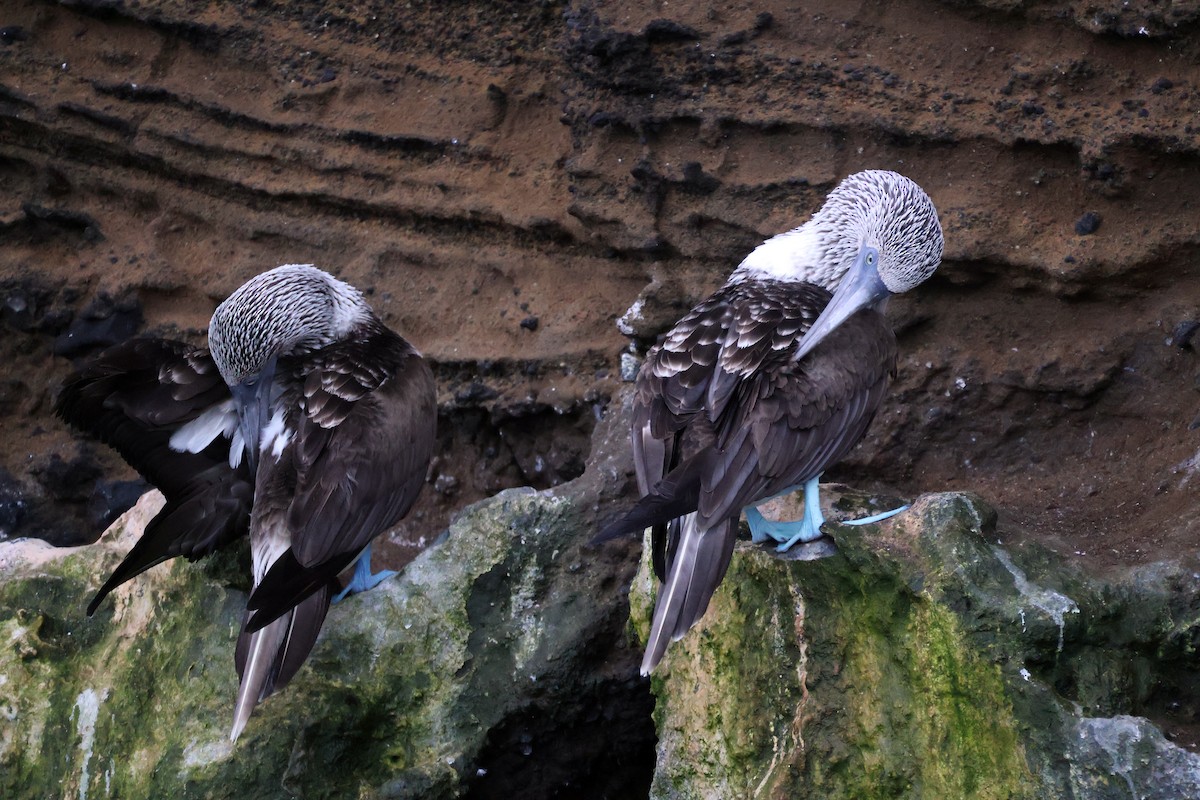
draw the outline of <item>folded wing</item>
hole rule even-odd
[[[247,534],[253,497],[253,480],[247,470],[229,467],[229,441],[221,434],[226,427],[221,418],[232,411],[229,392],[206,350],[193,348],[183,342],[137,337],[103,352],[97,359],[68,378],[56,400],[55,411],[66,422],[110,445],[167,499],[163,509],[150,521],[141,537],[89,604],[88,615],[92,614],[106,595],[120,584],[163,561],[180,555],[195,560]],[[203,417],[207,422],[190,442],[195,452],[173,450],[171,437]]]

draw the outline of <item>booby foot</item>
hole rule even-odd
[[[838,524],[858,526],[875,523],[887,519],[908,509],[910,507],[906,504],[890,511],[883,512],[865,517],[855,520],[844,520]]]
[[[370,590],[383,581],[397,573],[391,570],[383,570],[372,574],[370,565],[371,551],[370,545],[368,545],[356,562],[353,574],[347,586],[340,592],[332,598],[332,603],[337,603],[350,595]]]
[[[751,538],[754,543],[763,544],[771,541],[779,543],[777,550],[781,553],[799,542],[810,542],[822,536],[818,525],[815,529],[807,516],[798,521],[780,521],[768,520],[754,508],[746,508],[744,512],[751,531]]]
[[[804,488],[805,498],[803,519],[796,521],[773,521],[765,519],[756,508],[749,507],[744,510],[751,531],[752,541],[756,543],[764,543],[770,540],[780,543],[775,550],[782,553],[801,542],[810,542],[822,536],[821,527],[825,520],[820,508],[818,476],[805,483]]]

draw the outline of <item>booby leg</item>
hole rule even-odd
[[[820,508],[819,475],[812,478],[804,484],[804,515],[801,520],[788,522],[767,520],[753,507],[748,507],[744,510],[751,532],[753,542],[762,543],[769,539],[779,543],[777,552],[784,552],[799,542],[810,542],[822,536],[821,528],[825,520]]]
[[[332,598],[332,602],[337,603],[349,595],[367,591],[397,573],[390,570],[382,570],[377,573],[372,573],[370,565],[371,547],[369,543],[356,562],[353,574],[350,581],[344,589]]]
[[[825,520],[820,508],[819,475],[804,483],[804,515],[801,520],[788,522],[767,520],[753,507],[748,507],[744,510],[754,543],[763,543],[770,540],[780,543],[777,552],[785,552],[797,543],[813,541],[822,535],[821,528]],[[908,504],[895,509],[854,520],[843,520],[839,524],[859,526],[881,521],[907,510]]]

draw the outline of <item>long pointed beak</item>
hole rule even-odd
[[[878,250],[863,245],[854,264],[844,277],[829,303],[805,334],[793,360],[798,361],[810,352],[827,336],[854,313],[864,308],[876,306],[891,295],[882,282],[877,269],[879,258]]]
[[[258,461],[262,432],[269,420],[273,378],[277,358],[271,357],[256,378],[231,387],[239,417],[239,424],[251,474],[257,474]]]

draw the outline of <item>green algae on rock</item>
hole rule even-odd
[[[1075,698],[1055,695],[1056,681],[1098,658],[1106,674],[1109,664],[1086,639],[1095,620],[1135,605],[1104,601],[1157,593],[1139,580],[1098,581],[1058,564],[1041,551],[1026,559],[1039,571],[1035,581],[1005,551],[988,542],[996,514],[973,495],[923,496],[909,512],[882,524],[860,528],[830,524],[839,554],[818,561],[782,560],[771,550],[743,542],[703,621],[672,648],[653,678],[659,746],[651,797],[991,798],[1094,797],[1098,787],[1136,788],[1136,797],[1175,797],[1200,792],[1200,758],[1168,742],[1144,718],[1088,716]],[[653,604],[653,576],[645,558],[631,597],[634,626],[642,635]],[[1144,637],[1178,638],[1179,632],[1145,628]],[[1109,704],[1129,706],[1129,696],[1108,695]],[[861,505],[863,498],[845,495],[837,505]],[[777,513],[798,516],[785,498]],[[1155,794],[1154,786],[1169,786],[1174,794]]]
[[[1183,563],[1153,564],[1101,579],[1032,545],[1006,551],[995,543],[995,514],[976,496],[931,494],[891,521],[862,529],[829,524],[838,553],[817,561],[786,561],[743,544],[702,623],[674,646],[648,686],[635,674],[639,648],[629,645],[628,623],[644,637],[653,588],[648,564],[637,573],[632,547],[585,548],[602,513],[628,490],[627,408],[612,408],[599,425],[586,475],[551,492],[512,490],[463,510],[445,537],[393,579],[336,607],[309,662],[287,689],[265,701],[235,748],[226,737],[236,685],[231,653],[247,592],[244,550],[193,563],[163,564],[121,587],[89,621],[83,607],[162,500],[150,494],[96,546],[64,550],[25,540],[0,544],[0,797],[362,798],[543,797],[666,797],[977,798],[1028,797],[1096,800],[1200,796],[1200,758],[1165,738],[1156,725],[1165,699],[1198,697],[1194,642],[1200,639],[1200,575]],[[870,506],[862,497],[844,492],[826,515],[834,520]],[[635,761],[637,779],[621,775]]]
[[[245,588],[223,586],[208,569],[176,561],[125,585],[93,620],[84,617],[83,605],[161,498],[147,497],[121,521],[117,539],[106,538],[99,546],[59,551],[31,542],[0,543],[4,580],[0,595],[3,641],[0,657],[0,705],[9,719],[0,742],[0,796],[16,798],[62,795],[76,797],[459,797],[479,775],[477,765],[490,738],[514,715],[529,716],[546,704],[569,718],[572,698],[627,679],[581,668],[610,630],[620,635],[627,612],[621,603],[595,603],[600,583],[612,583],[611,565],[590,570],[578,554],[589,530],[571,498],[513,489],[466,510],[454,521],[446,538],[380,587],[337,606],[309,664],[286,689],[265,701],[235,748],[226,734],[236,686],[232,655]]]
[[[229,756],[229,744],[211,718],[220,717],[234,689],[227,638],[239,611],[236,595],[212,579],[205,569],[185,566],[155,569],[125,586],[89,620],[83,613],[86,601],[163,503],[157,492],[147,495],[113,526],[103,545],[58,550],[34,540],[1,543],[0,632],[6,644],[0,651],[0,684],[10,714],[0,754],[0,794],[6,797],[71,796],[81,797],[152,796],[174,785],[157,771],[166,762],[185,775],[214,756]],[[168,606],[168,613],[156,613],[157,606]]]

